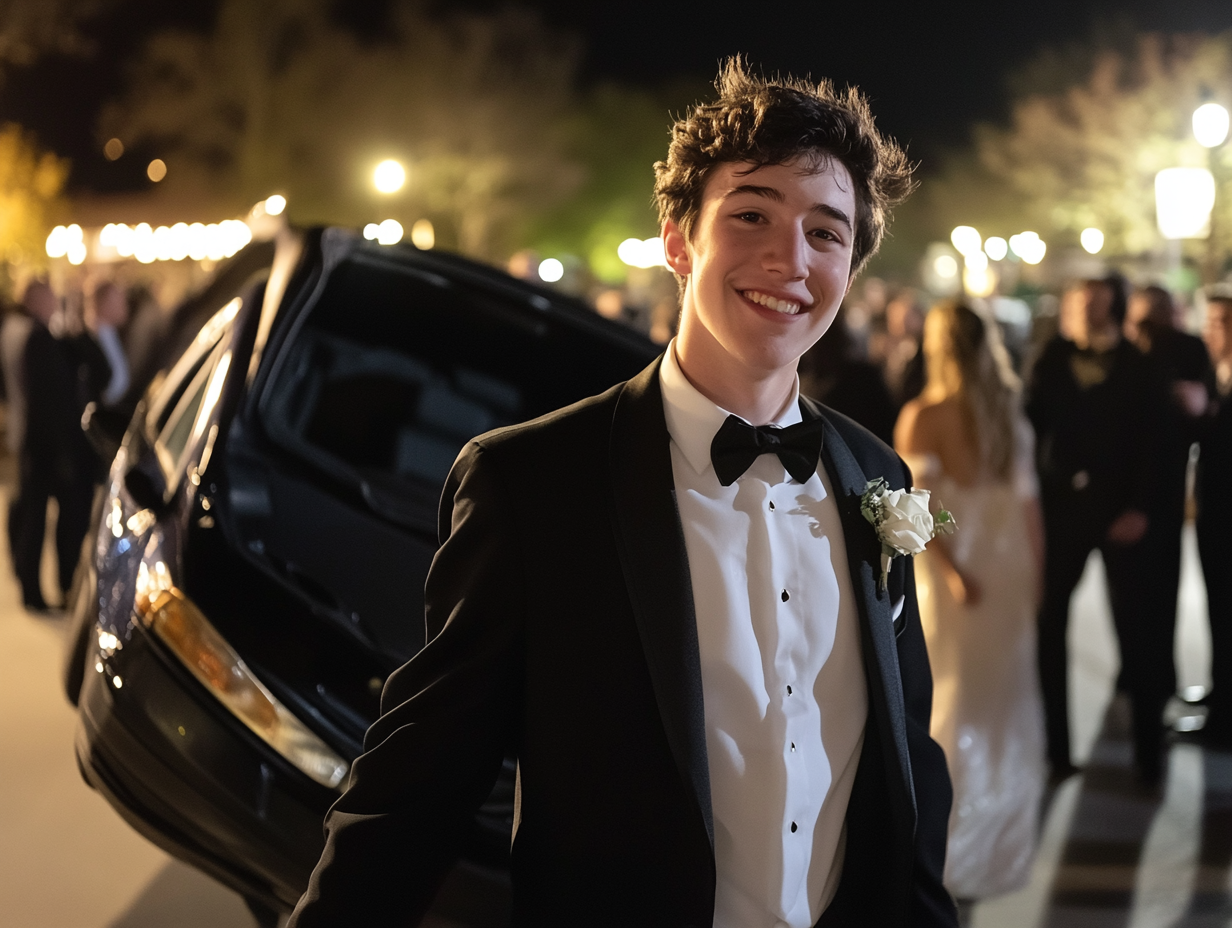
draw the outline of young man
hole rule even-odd
[[[941,883],[950,792],[943,754],[928,736],[931,685],[909,562],[896,561],[882,590],[879,541],[858,506],[868,480],[881,477],[902,488],[910,477],[895,454],[853,422],[798,397],[795,363],[829,326],[855,275],[879,245],[889,206],[909,192],[911,171],[901,150],[877,134],[862,97],[795,82],[752,79],[736,60],[720,76],[718,102],[697,107],[675,126],[668,160],[655,166],[667,260],[683,282],[681,332],[660,360],[628,383],[540,420],[480,437],[462,452],[446,485],[441,518],[443,543],[426,584],[428,646],[387,682],[382,708],[347,790],[326,819],[327,847],[292,926],[413,924],[429,904],[468,817],[487,795],[506,750],[519,758],[519,803],[512,854],[514,924],[530,926],[954,926],[956,912]]]
[[[1156,785],[1163,773],[1163,709],[1172,688],[1168,660],[1158,656],[1171,653],[1171,630],[1151,612],[1157,566],[1146,538],[1159,489],[1157,463],[1162,451],[1159,427],[1161,396],[1149,360],[1121,334],[1128,303],[1124,279],[1114,275],[1085,281],[1064,320],[1064,335],[1051,340],[1033,367],[1025,410],[1035,429],[1040,494],[1045,526],[1045,580],[1039,619],[1038,655],[1052,779],[1058,782],[1076,771],[1070,755],[1067,636],[1070,600],[1093,548],[1101,550],[1123,666],[1122,679],[1130,694],[1133,712],[1134,760],[1139,778],[1147,785]]]

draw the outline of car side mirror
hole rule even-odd
[[[167,486],[165,478],[157,462],[146,457],[132,466],[125,474],[125,487],[135,504],[142,509],[149,509],[155,512],[160,512],[166,507]]]

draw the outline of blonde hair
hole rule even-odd
[[[965,303],[951,300],[936,304],[926,316],[924,345],[927,368],[927,391],[935,396],[954,397],[960,401],[972,436],[976,441],[982,471],[1000,479],[1009,478],[1014,457],[1015,423],[1021,386],[1015,374],[995,323]]]

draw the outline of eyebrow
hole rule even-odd
[[[743,184],[731,189],[723,198],[727,199],[742,194],[748,194],[765,198],[777,203],[783,203],[786,199],[783,193],[776,188],[762,185]],[[853,223],[846,213],[834,206],[822,203],[812,205],[810,211],[820,213],[842,223],[851,231]]]

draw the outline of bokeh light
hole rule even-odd
[[[277,216],[282,214],[286,207],[287,201],[285,197],[278,194],[273,194],[264,201],[264,207],[266,214],[273,216]]]
[[[106,142],[103,148],[104,156],[111,161],[117,161],[123,154],[125,149],[121,139],[113,137]]]
[[[392,159],[387,159],[376,166],[373,176],[375,186],[380,193],[390,194],[396,192],[402,188],[406,179],[406,172],[402,164]]]
[[[1034,231],[1026,231],[1010,237],[1008,244],[1011,251],[1025,263],[1031,265],[1038,265],[1043,259],[1046,253],[1046,244]]]
[[[946,254],[941,254],[934,261],[933,268],[936,274],[940,277],[948,280],[954,278],[958,272],[958,264],[954,257]]]
[[[1003,260],[1008,255],[1008,243],[1004,238],[997,236],[993,236],[988,238],[984,243],[984,253],[991,259],[995,261]]]
[[[952,230],[951,241],[955,249],[961,254],[965,256],[975,253],[981,253],[982,239],[979,232],[975,228],[968,226],[958,226]]]
[[[435,244],[435,231],[432,222],[426,219],[420,219],[413,224],[410,235],[412,244],[417,248],[423,250],[431,250]]]
[[[988,267],[989,260],[987,255],[981,250],[964,255],[964,265],[967,270],[979,272],[985,271]]]
[[[1222,144],[1228,136],[1230,123],[1228,110],[1218,103],[1209,102],[1198,107],[1194,112],[1192,118],[1193,134],[1201,146],[1208,148],[1214,148]]]
[[[71,265],[79,265],[83,263],[86,257],[87,250],[84,241],[84,234],[80,225],[74,223],[68,226],[56,226],[48,236],[44,246],[48,257],[55,258],[66,257]]]
[[[555,258],[548,258],[539,263],[538,269],[538,274],[541,280],[551,283],[561,280],[564,274],[564,267],[562,262]]]
[[[377,232],[376,239],[379,244],[384,245],[391,245],[396,244],[402,240],[404,230],[401,224],[397,221],[393,219],[386,219],[377,226]]]
[[[133,227],[123,224],[109,223],[100,230],[98,244],[100,248],[114,248],[118,257],[131,258],[147,264],[156,261],[209,260],[216,261],[234,255],[253,239],[249,225],[239,220],[227,220],[220,223],[205,225],[199,222],[188,224],[180,221],[171,226],[152,227],[146,222]]]
[[[638,268],[667,267],[663,243],[661,237],[655,237],[643,240],[631,238],[625,240],[617,247],[617,255],[624,264]]]
[[[1099,228],[1089,227],[1083,230],[1080,235],[1080,243],[1085,251],[1093,255],[1098,253],[1102,250],[1105,240],[1104,234]]]
[[[156,183],[161,181],[167,176],[167,167],[164,160],[155,158],[147,165],[147,175],[150,180]]]
[[[1200,238],[1209,234],[1209,222],[1215,199],[1215,181],[1210,171],[1202,168],[1177,167],[1159,171],[1155,179],[1155,189],[1157,224],[1162,235],[1168,239]]]

